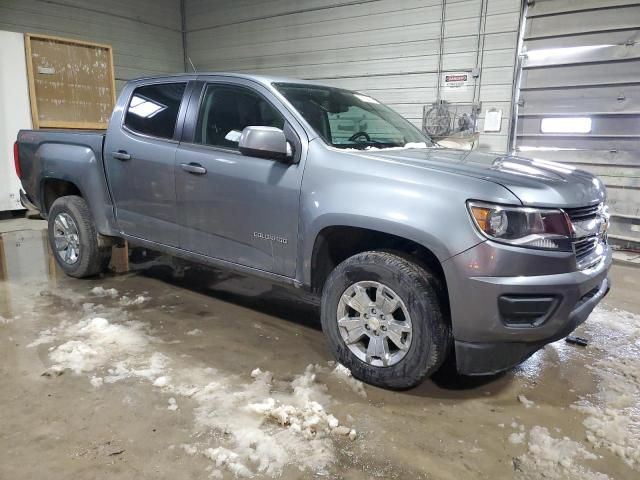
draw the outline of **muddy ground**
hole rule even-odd
[[[561,341],[546,347],[518,368],[496,377],[466,378],[444,373],[407,392],[390,392],[359,383],[333,362],[320,328],[314,299],[255,280],[219,272],[188,269],[178,277],[158,260],[144,263],[131,273],[80,281],[60,275],[47,253],[41,230],[8,232],[2,235],[0,290],[0,479],[160,479],[234,478],[239,477],[298,479],[317,478],[479,479],[518,478],[632,479],[640,477],[640,297],[640,269],[614,266],[612,292],[578,333],[591,341],[585,349]]]

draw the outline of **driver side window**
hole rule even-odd
[[[248,126],[269,126],[283,129],[285,121],[281,113],[261,96],[247,88],[232,85],[210,84],[206,87],[200,107],[194,141],[196,143],[231,149],[237,149],[239,139],[243,129]]]

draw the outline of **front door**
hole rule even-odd
[[[118,226],[124,234],[166,245],[178,247],[179,237],[176,222],[176,201],[174,165],[178,141],[174,138],[178,114],[187,82],[173,82],[138,86],[134,91],[124,114],[122,125],[111,125],[107,137],[104,150],[104,160],[107,177],[114,204]]]
[[[196,123],[189,139],[180,144],[176,156],[176,192],[180,226],[180,245],[182,249],[234,263],[290,277],[295,276],[297,243],[299,197],[302,178],[302,164],[284,163],[268,159],[242,155],[238,150],[239,135],[246,126],[271,126],[283,129],[293,145],[301,142],[284,115],[273,105],[277,102],[266,89],[259,91],[246,85],[227,83],[206,83],[199,103]]]

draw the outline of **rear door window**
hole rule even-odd
[[[187,83],[182,81],[181,83],[168,83],[147,85],[136,88],[133,93],[126,113],[124,125],[134,132],[155,137],[169,139],[173,138],[179,110]]]

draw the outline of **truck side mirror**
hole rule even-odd
[[[239,150],[243,155],[252,156],[280,161],[289,162],[293,162],[293,154],[291,146],[287,141],[283,130],[274,127],[264,126],[247,126],[242,132],[239,142]]]

